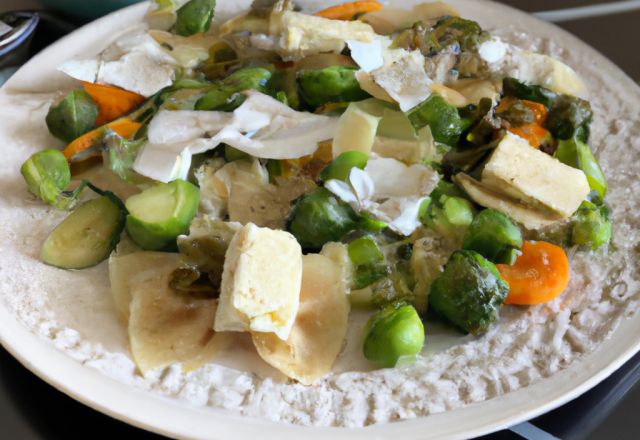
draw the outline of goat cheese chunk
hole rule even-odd
[[[293,236],[287,232],[258,227],[249,222],[233,238],[227,251],[223,270],[219,304],[216,316],[215,331],[248,331],[266,333],[274,333],[282,340],[287,340],[298,312],[302,275],[302,254],[301,247]]]
[[[571,217],[591,190],[584,172],[566,165],[546,154],[529,146],[526,141],[512,134],[507,134],[497,147],[482,173],[482,183],[487,187],[503,193],[532,207],[545,208],[564,217]]]

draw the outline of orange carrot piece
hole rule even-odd
[[[142,124],[138,122],[134,122],[124,119],[120,119],[106,125],[110,128],[117,134],[121,137],[127,140],[131,138],[141,126]]]
[[[495,112],[499,114],[503,112],[517,102],[517,98],[513,96],[506,96],[500,100],[499,105],[495,107]]]
[[[347,21],[352,19],[357,14],[378,11],[383,9],[383,5],[375,1],[368,0],[366,1],[358,1],[335,6],[325,9],[314,14],[316,16],[334,20],[340,20]]]
[[[509,127],[507,130],[512,133],[528,141],[528,142],[533,148],[537,149],[548,134],[548,130],[545,129],[534,123],[530,124],[527,124],[520,127]]]
[[[138,122],[134,122],[126,118],[122,118],[105,125],[97,128],[81,136],[69,144],[62,152],[69,161],[75,155],[88,148],[100,139],[105,133],[106,127],[110,128],[123,138],[128,139],[132,137],[135,132],[139,129],[142,124]]]
[[[99,113],[93,125],[100,126],[132,111],[140,105],[146,98],[138,94],[114,87],[90,83],[82,81],[86,91],[98,105],[99,109]]]
[[[563,249],[558,246],[545,242],[533,242],[525,241],[521,249],[522,255],[518,257],[514,265],[496,265],[503,279],[511,286],[504,304],[533,305],[544,303],[552,300],[562,293],[568,284],[570,272],[568,260]]]
[[[547,116],[547,112],[546,107],[542,104],[526,100],[521,100],[522,104],[533,112],[535,119],[534,123],[540,125],[545,121]]]

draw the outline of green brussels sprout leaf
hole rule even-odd
[[[172,29],[173,33],[180,36],[187,37],[194,35],[198,33],[206,32],[209,28],[213,17],[216,4],[216,0],[190,0],[176,11],[177,19]]]
[[[446,101],[438,94],[432,94],[429,98],[422,103],[407,112],[407,114],[417,134],[425,126],[429,125],[434,139],[437,142],[445,144],[451,147],[455,147],[465,127],[456,107]]]
[[[45,120],[48,128],[52,135],[68,143],[70,143],[79,137],[91,130],[98,115],[98,106],[93,100],[89,94],[83,90],[74,90],[56,105],[51,106]]]

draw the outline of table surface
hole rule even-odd
[[[89,432],[92,440],[131,438],[139,440],[161,440],[166,438],[130,426],[110,418],[75,401],[42,381],[26,369],[0,347],[0,439],[31,440],[67,440],[86,439]],[[611,398],[623,375],[629,381],[638,377],[635,365],[640,365],[640,355],[637,355],[633,369],[631,362],[614,377],[598,386],[583,397],[531,422],[565,440],[593,440],[639,438],[640,419],[637,415],[637,409],[640,405],[640,384],[636,384],[621,400]],[[640,15],[640,11],[560,23],[562,27],[606,55],[636,81],[640,81],[640,57],[630,50],[629,45],[638,47]],[[599,402],[604,410],[615,402],[619,403],[607,418],[587,436],[568,433],[570,427],[562,426],[562,420],[577,412],[586,412],[586,408],[591,407],[593,401]],[[526,0],[505,0],[501,2],[529,12],[568,8],[608,2],[604,0],[540,0],[533,2]],[[36,0],[0,0],[0,13],[11,10],[39,9],[42,5]],[[481,438],[484,440],[514,440],[522,438],[508,430]]]

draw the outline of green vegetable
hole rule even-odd
[[[347,204],[340,201],[327,188],[321,187],[309,194],[304,195],[292,202],[292,210],[290,216],[290,230],[303,248],[308,249],[319,249],[325,244],[332,241],[338,242],[348,233],[356,229],[360,220],[358,214]]]
[[[46,117],[46,123],[49,130],[53,136],[69,143],[91,130],[98,115],[98,106],[93,100],[89,94],[83,90],[74,90],[56,105],[50,107],[49,111]]]
[[[367,154],[357,151],[348,151],[343,153],[342,153],[332,161],[330,165],[323,170],[320,176],[322,181],[326,182],[326,181],[334,179],[342,181],[347,181],[352,168],[356,167],[362,170],[364,170],[369,158]]]
[[[211,220],[207,216],[195,219],[191,223],[189,236],[179,236],[177,240],[178,247],[181,257],[181,266],[172,273],[171,286],[179,290],[194,292],[201,292],[213,294],[219,293],[226,252],[230,242],[240,227],[235,223]]]
[[[273,72],[271,77],[266,84],[266,90],[269,95],[280,100],[279,95],[283,93],[286,97],[286,104],[292,108],[298,110],[300,107],[300,98],[296,84],[297,69],[293,67],[282,69],[278,69]]]
[[[449,240],[458,241],[462,236],[467,227],[471,224],[476,213],[476,211],[465,192],[455,185],[451,183],[440,181],[437,186],[430,195],[428,201],[423,202],[419,212],[419,219],[424,224]]]
[[[362,90],[354,73],[360,68],[348,66],[333,66],[322,70],[308,71],[301,70],[298,75],[301,95],[306,104],[315,109],[329,103],[344,102],[351,102],[360,101],[372,97],[368,93]]]
[[[515,261],[516,254],[515,251],[520,249],[523,244],[523,239],[520,231],[509,219],[506,215],[498,211],[491,209],[485,209],[473,220],[463,238],[462,245],[462,249],[475,251],[487,259],[495,264],[507,264],[512,265]]]
[[[547,89],[537,85],[527,85],[513,78],[505,78],[503,81],[503,92],[504,96],[514,96],[519,99],[526,100],[542,104],[548,109],[552,109],[557,95],[553,92]]]
[[[461,50],[466,51],[471,50],[489,38],[489,34],[481,29],[477,22],[456,17],[446,16],[442,18],[430,29],[424,25],[421,21],[414,23],[410,28],[403,31],[394,41],[391,48],[401,48],[411,51],[417,49],[421,51],[424,56],[429,56],[448,48],[458,42]]]
[[[455,226],[469,226],[472,222],[474,218],[474,211],[472,206],[468,200],[456,197],[447,198],[443,205],[444,212],[449,222]]]
[[[109,168],[125,181],[132,183],[139,183],[149,180],[132,170],[138,154],[147,143],[147,139],[141,139],[133,141],[128,141],[118,136],[113,136],[108,140],[107,147],[109,154]]]
[[[465,331],[475,334],[488,330],[491,323],[497,318],[499,309],[502,305],[509,290],[508,284],[502,280],[494,264],[484,259],[481,255],[474,251],[464,250],[458,250],[453,253],[446,265],[444,271],[436,281],[432,283],[429,298],[429,304],[437,313]]]
[[[102,196],[85,203],[68,216],[51,234],[44,243],[41,253],[41,258],[46,264],[64,269],[81,269],[94,266],[106,259],[118,244],[125,225],[126,210],[123,204],[116,196],[109,192],[104,192]]]
[[[348,253],[351,260],[356,267],[353,278],[353,289],[358,290],[362,289],[387,276],[390,272],[390,270],[384,261],[385,257],[378,247],[373,238],[367,236],[355,240],[348,245]]]
[[[180,36],[188,37],[198,33],[206,32],[209,28],[213,17],[216,4],[216,0],[190,0],[176,11],[177,19],[172,29],[173,33]]]
[[[363,350],[366,358],[373,361],[386,368],[394,367],[400,357],[420,354],[424,341],[424,327],[415,309],[406,303],[400,301],[389,305],[371,317],[365,327],[363,335]]]
[[[439,94],[432,94],[429,98],[422,103],[407,112],[407,115],[417,133],[423,128],[428,125],[430,128],[435,141],[455,148],[456,145],[465,127],[456,107],[455,107],[442,98]]]
[[[578,139],[579,131],[577,135],[567,140],[561,140],[554,156],[557,159],[561,162],[572,167],[584,171],[591,189],[597,191],[602,201],[607,191],[607,183],[604,175],[589,146]]]
[[[609,242],[611,237],[611,223],[608,218],[608,208],[605,206],[598,206],[590,202],[584,201],[579,209],[572,217],[572,221],[573,225],[571,237],[573,244],[580,245],[592,244],[591,250],[597,250],[601,245]]]
[[[157,251],[175,248],[177,236],[188,232],[190,223],[196,214],[199,203],[200,191],[197,187],[185,181],[177,180],[167,184],[161,183],[137,195],[130,197],[126,202],[126,207],[130,213],[127,218],[127,229],[132,239],[141,247],[146,250]]]
[[[550,110],[543,126],[550,131],[554,138],[564,140],[571,139],[578,130],[582,127],[590,125],[593,115],[590,104],[586,101],[576,97],[558,94],[553,106]]]
[[[289,106],[289,104],[286,93],[284,91],[280,91],[276,93],[276,99],[282,103],[288,106]]]
[[[458,110],[463,120],[463,129],[470,128],[464,139],[474,146],[481,146],[491,142],[494,132],[501,128],[501,123],[494,115],[494,110],[493,101],[488,98],[482,98],[477,106],[472,105]]]
[[[87,181],[83,181],[74,191],[65,191],[70,182],[70,169],[65,157],[60,151],[52,149],[45,149],[31,156],[21,167],[21,172],[28,186],[29,191],[46,202],[51,204],[59,210],[70,209],[74,207],[78,199],[87,185]]]
[[[352,289],[358,291],[372,285],[377,282],[385,278],[391,274],[391,269],[385,262],[379,261],[373,261],[356,267],[353,276]],[[379,298],[378,299],[372,288],[371,295],[365,300],[359,299],[359,304],[355,305],[354,308],[367,310],[375,308]]]
[[[370,237],[362,237],[351,242],[348,247],[348,253],[350,258],[355,265],[358,266],[378,261],[384,261],[384,254],[379,249],[375,241]]]
[[[213,84],[210,91],[203,97],[198,100],[195,105],[195,110],[202,110],[233,111],[243,103],[247,97],[238,93],[248,90],[255,90],[264,93],[267,82],[271,77],[271,73],[263,68],[257,67],[255,68],[247,68]]]
[[[225,156],[228,161],[232,161],[245,158],[247,158],[250,156],[248,154],[233,147],[225,144],[224,148],[225,150]]]

